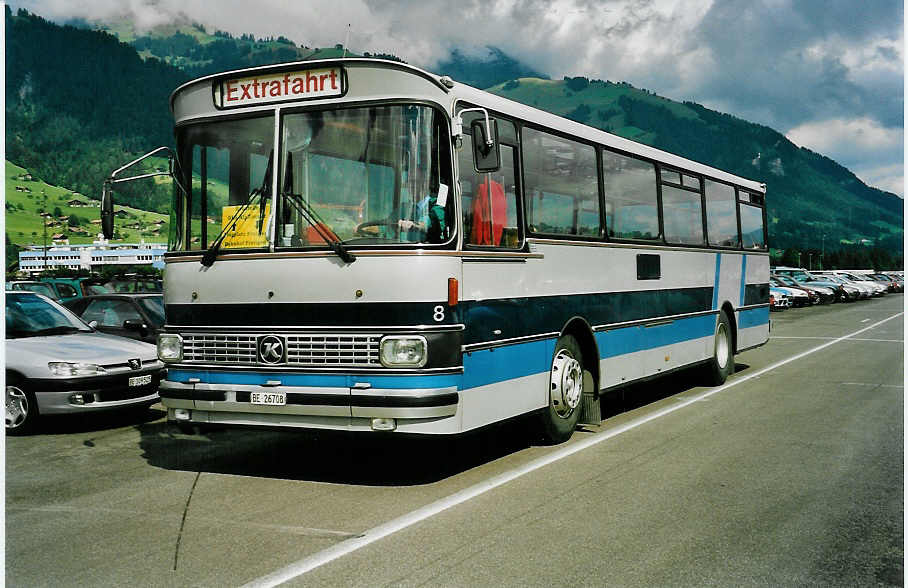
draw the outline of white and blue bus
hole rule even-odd
[[[734,354],[767,342],[769,327],[769,276],[764,185],[396,62],[366,59],[344,59],[253,68],[205,77],[180,86],[171,97],[177,145],[170,162],[175,184],[165,276],[166,326],[158,341],[159,355],[169,366],[159,391],[169,419],[186,428],[201,425],[388,431],[404,434],[457,434],[510,418],[531,414],[550,441],[566,441],[579,422],[599,423],[599,398],[605,391],[698,364],[711,384],[721,384],[734,369]],[[123,166],[106,182],[101,216],[107,233],[113,229],[111,189],[122,180]]]

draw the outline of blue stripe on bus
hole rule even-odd
[[[738,321],[738,325],[740,329],[758,326],[763,326],[769,323],[769,307],[763,307],[761,308],[751,309],[739,311]]]
[[[467,389],[514,379],[548,371],[553,353],[556,339],[512,345],[468,353],[464,357],[463,389]],[[714,333],[716,317],[711,314],[672,321],[667,324],[648,327],[636,326],[597,332],[595,336],[601,360],[709,336]]]
[[[637,326],[595,333],[601,359],[605,359],[673,344],[696,339],[712,335],[715,329],[716,319],[714,314],[676,320],[669,324],[648,327]]]
[[[464,355],[463,389],[468,389],[527,376],[548,371],[554,350],[556,338],[538,341],[516,344],[468,353]]]
[[[716,257],[715,272],[713,294],[712,305],[711,309],[715,310],[717,309],[719,292],[720,275],[721,261],[721,254],[716,252]]]
[[[740,295],[740,299],[739,304],[744,306],[745,302],[746,280],[747,256],[745,255],[742,256],[741,280]]]
[[[393,375],[371,374],[350,375],[338,374],[314,374],[211,371],[172,368],[168,368],[167,380],[185,383],[192,378],[198,378],[201,383],[229,385],[261,385],[270,380],[279,380],[283,386],[319,387],[332,388],[348,388],[357,383],[370,383],[374,388],[395,389],[415,389],[459,386],[461,377],[459,374],[432,375]]]
[[[198,378],[202,383],[229,385],[260,385],[269,380],[279,380],[286,386],[345,388],[359,382],[369,382],[374,388],[405,389],[456,387],[461,390],[507,381],[548,371],[555,345],[556,338],[510,345],[465,353],[463,359],[465,373],[443,375],[311,374],[213,371],[168,368],[168,380],[186,383],[191,378]],[[679,319],[663,325],[649,326],[635,326],[594,333],[601,360],[710,336],[715,330],[715,314],[701,316]],[[739,324],[742,329],[768,322],[768,308],[740,312]]]

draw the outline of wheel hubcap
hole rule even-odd
[[[716,335],[716,347],[715,351],[717,364],[722,369],[726,368],[730,354],[730,344],[727,329],[725,323],[720,322],[717,328]]]
[[[554,358],[551,373],[551,404],[558,416],[564,418],[569,417],[579,404],[582,393],[582,366],[571,354],[567,349],[561,349]]]
[[[11,429],[20,426],[25,420],[28,414],[29,409],[27,396],[22,390],[14,386],[6,386],[6,411],[5,418],[6,428]]]

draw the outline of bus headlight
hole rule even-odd
[[[416,335],[417,336],[387,336],[382,339],[380,345],[380,359],[383,366],[388,367],[407,367],[416,368],[423,367],[427,361],[427,343],[425,337]]]
[[[182,339],[179,334],[169,334],[165,333],[158,336],[157,345],[157,353],[160,360],[166,362],[176,362],[182,360],[183,356]]]

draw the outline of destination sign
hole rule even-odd
[[[342,70],[340,67],[290,72],[265,74],[260,76],[224,80],[216,83],[214,90],[215,105],[221,108],[228,108],[297,100],[304,100],[344,95]]]

